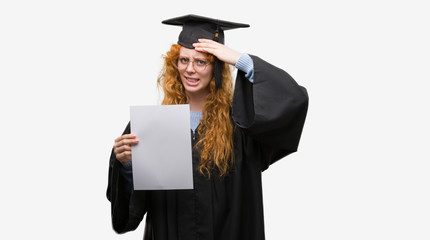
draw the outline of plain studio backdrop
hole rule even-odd
[[[251,24],[251,28],[226,31],[226,45],[239,51],[256,55],[289,72],[299,83],[307,88],[310,96],[310,105],[299,151],[272,165],[263,175],[266,236],[268,240],[282,239],[301,240],[330,239],[430,239],[430,192],[429,115],[430,45],[428,8],[424,1],[333,1],[121,1],[115,0],[35,1],[5,0],[0,3],[0,117],[2,171],[0,175],[1,193],[0,203],[1,239],[142,239],[143,222],[135,232],[118,235],[111,229],[110,206],[105,196],[110,151],[115,138],[121,134],[129,119],[129,105],[159,104],[161,98],[155,84],[162,62],[161,57],[177,39],[180,28],[161,24],[162,20],[190,13]]]

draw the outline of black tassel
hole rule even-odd
[[[215,79],[215,83],[216,89],[220,89],[222,86],[222,70],[223,62],[221,61],[217,58],[215,58],[214,75]]]
[[[215,57],[215,65],[214,69],[215,85],[217,90],[221,88],[222,86],[222,70],[223,62],[219,60],[219,59]],[[220,29],[219,23],[219,19],[218,21],[217,28],[214,37],[213,41],[219,42],[219,27]]]

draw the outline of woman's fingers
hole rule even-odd
[[[115,142],[119,142],[126,139],[136,139],[136,136],[133,134],[125,134],[115,139]]]
[[[120,147],[124,145],[130,145],[137,144],[139,142],[139,138],[138,140],[135,135],[131,134],[126,134],[121,136],[116,139],[115,138],[114,148]]]
[[[224,45],[222,45],[212,40],[204,39],[199,39],[199,43],[195,43],[194,42],[193,47],[195,47],[196,51],[202,51],[210,53],[215,53],[215,50],[220,48]]]
[[[137,139],[124,139],[122,140],[121,140],[117,142],[115,142],[114,147],[115,148],[122,147],[120,146],[127,145],[134,145],[138,143],[140,141]]]
[[[131,159],[131,155],[132,155],[131,151],[124,151],[124,152],[117,154],[116,155],[116,156],[118,160],[119,161],[125,163],[125,162],[129,162]]]
[[[194,47],[196,51],[204,52],[212,54],[220,58],[220,53],[222,50],[223,45],[220,44],[214,41],[206,39],[199,39],[199,43],[194,43],[193,46]],[[222,54],[221,52],[221,56],[222,58]]]
[[[113,146],[116,157],[120,162],[127,162],[131,160],[131,153],[132,155],[131,149],[131,145],[136,145],[139,141],[134,134],[125,134],[115,139],[115,141],[114,146]]]
[[[231,49],[224,45],[209,39],[199,39],[199,43],[194,43],[193,46],[194,47],[196,51],[205,52],[211,54],[215,56],[222,61],[232,65],[235,65],[242,54],[238,52],[232,49]]]
[[[126,151],[131,151],[131,146],[129,145],[122,145],[122,146],[114,148],[114,150],[115,154],[119,154]]]

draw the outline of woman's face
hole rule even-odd
[[[200,95],[201,94],[207,95],[209,92],[209,85],[211,80],[213,76],[213,70],[214,66],[207,59],[205,54],[192,49],[181,47],[178,62],[178,69],[180,74],[181,80],[187,94],[195,95],[196,94]]]

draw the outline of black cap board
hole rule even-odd
[[[238,28],[246,28],[250,26],[248,24],[238,23],[215,19],[191,14],[166,20],[162,21],[163,24],[179,26],[183,27],[181,32],[178,38],[178,44],[182,46],[190,49],[194,49],[193,44],[198,42],[198,39],[210,39],[218,42],[224,45],[225,41],[224,34],[224,30],[228,30]],[[215,67],[214,71],[216,88],[219,89],[222,85],[222,62],[216,58],[215,63]]]

